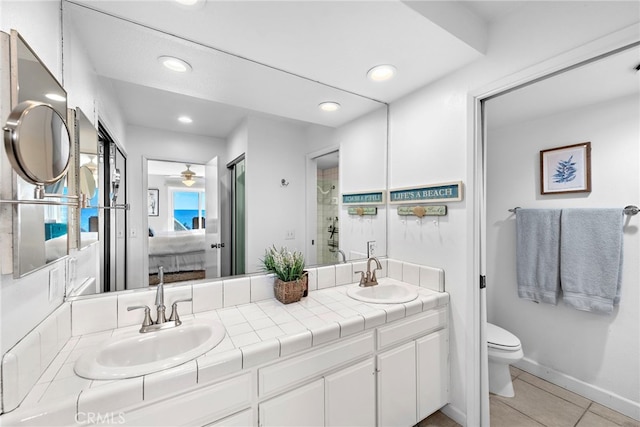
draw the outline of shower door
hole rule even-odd
[[[127,256],[127,211],[123,209],[99,209],[99,233],[101,244],[100,250],[101,262],[101,281],[104,292],[126,290]],[[126,156],[114,141],[103,126],[99,124],[99,168],[100,177],[99,182],[101,206],[112,207],[116,205],[123,206],[127,204],[126,181]]]

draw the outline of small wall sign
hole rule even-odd
[[[348,214],[351,215],[357,215],[361,216],[366,215],[377,215],[377,207],[349,207],[348,210]]]
[[[443,216],[447,214],[447,206],[442,205],[442,206],[400,206],[397,208],[399,216],[415,216],[419,217],[428,216]]]
[[[452,182],[418,187],[398,189],[389,191],[389,203],[394,204],[403,204],[419,202],[461,201],[463,198],[463,186],[462,181]]]
[[[384,191],[374,191],[372,192],[354,193],[346,194],[342,194],[342,203],[346,204],[371,205],[384,204]]]

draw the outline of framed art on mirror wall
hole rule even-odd
[[[148,189],[148,216],[159,216],[159,189]]]
[[[549,149],[540,151],[540,188],[541,194],[571,193],[586,192],[591,192],[591,149],[590,142],[582,143]]]

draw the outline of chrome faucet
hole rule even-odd
[[[359,286],[363,287],[374,286],[378,284],[376,276],[376,270],[381,270],[382,267],[379,261],[376,257],[370,257],[367,262],[367,272],[359,271],[354,272],[362,274],[361,275]],[[371,270],[371,262],[375,260],[376,266],[372,272]]]
[[[344,251],[340,249],[338,249],[338,251],[342,258],[342,263],[346,263],[346,256]]]
[[[155,302],[157,313],[157,317],[155,322],[152,320],[149,306],[144,305],[127,307],[128,311],[139,309],[144,309],[144,317],[140,332],[142,333],[175,327],[182,324],[177,311],[177,304],[181,302],[188,302],[192,301],[192,298],[177,300],[172,303],[172,311],[169,319],[167,321],[165,313],[166,308],[164,302],[164,273],[162,265],[159,269],[159,284],[157,285]]]

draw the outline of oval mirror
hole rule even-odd
[[[24,101],[17,106],[9,116],[4,129],[4,138],[6,151],[13,167],[20,176],[28,182],[35,185],[46,185],[55,183],[65,176],[69,166],[71,145],[69,132],[64,120],[56,110],[49,104],[32,101]]]
[[[96,183],[92,171],[86,165],[80,166],[79,175],[80,193],[86,196],[89,200],[93,198],[95,194],[96,188]]]

